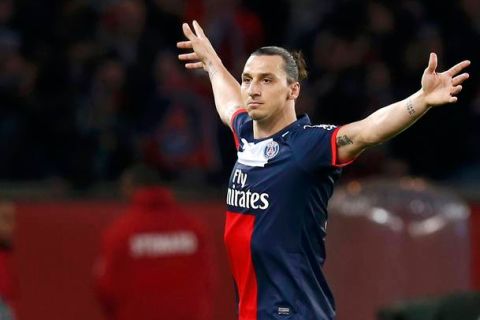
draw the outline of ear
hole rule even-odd
[[[290,90],[289,94],[287,98],[289,100],[296,100],[298,97],[300,93],[300,83],[298,82],[294,82],[289,86],[290,88]]]

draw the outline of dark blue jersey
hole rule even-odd
[[[263,139],[253,139],[253,121],[243,109],[232,116],[232,125],[238,152],[238,159],[234,167],[228,184],[225,241],[237,292],[239,320],[326,320],[335,318],[334,300],[321,269],[325,259],[325,239],[327,220],[327,203],[332,194],[334,185],[341,172],[340,166],[336,164],[336,149],[335,138],[338,128],[331,125],[311,125],[309,118],[305,115],[273,136]]]

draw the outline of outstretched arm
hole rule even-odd
[[[193,32],[190,26],[186,22],[182,26],[184,35],[189,40],[176,43],[178,48],[187,49],[192,49],[194,52],[182,54],[178,56],[181,61],[185,61],[185,67],[188,69],[197,69],[202,68],[208,72],[213,91],[217,111],[221,119],[225,124],[230,125],[231,118],[235,111],[243,106],[240,90],[240,85],[224,66],[203,30],[197,22],[193,20],[193,27],[195,32]]]
[[[425,70],[421,82],[422,88],[411,96],[403,100],[382,108],[373,113],[365,119],[342,126],[337,133],[337,158],[339,163],[345,163],[355,158],[368,147],[387,141],[409,127],[425,114],[430,108],[448,103],[453,103],[457,101],[456,95],[462,90],[461,84],[469,77],[468,73],[461,73],[461,71],[469,65],[470,61],[466,60],[459,63],[447,71],[440,73],[436,73],[437,63],[437,57],[435,53],[431,53],[428,66]]]

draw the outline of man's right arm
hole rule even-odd
[[[182,27],[185,37],[189,40],[176,43],[178,47],[184,49],[192,49],[193,52],[179,55],[179,59],[186,62],[184,66],[188,69],[197,69],[202,68],[208,72],[214,96],[217,111],[222,121],[226,124],[230,126],[231,119],[234,113],[239,109],[243,107],[243,103],[240,89],[240,85],[225,67],[215,51],[209,40],[205,35],[203,30],[197,22],[193,20],[194,33],[188,24],[184,23]]]

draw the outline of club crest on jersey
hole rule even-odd
[[[275,157],[278,154],[279,150],[279,144],[275,141],[272,140],[266,145],[264,151],[264,155],[267,159],[271,159]]]

